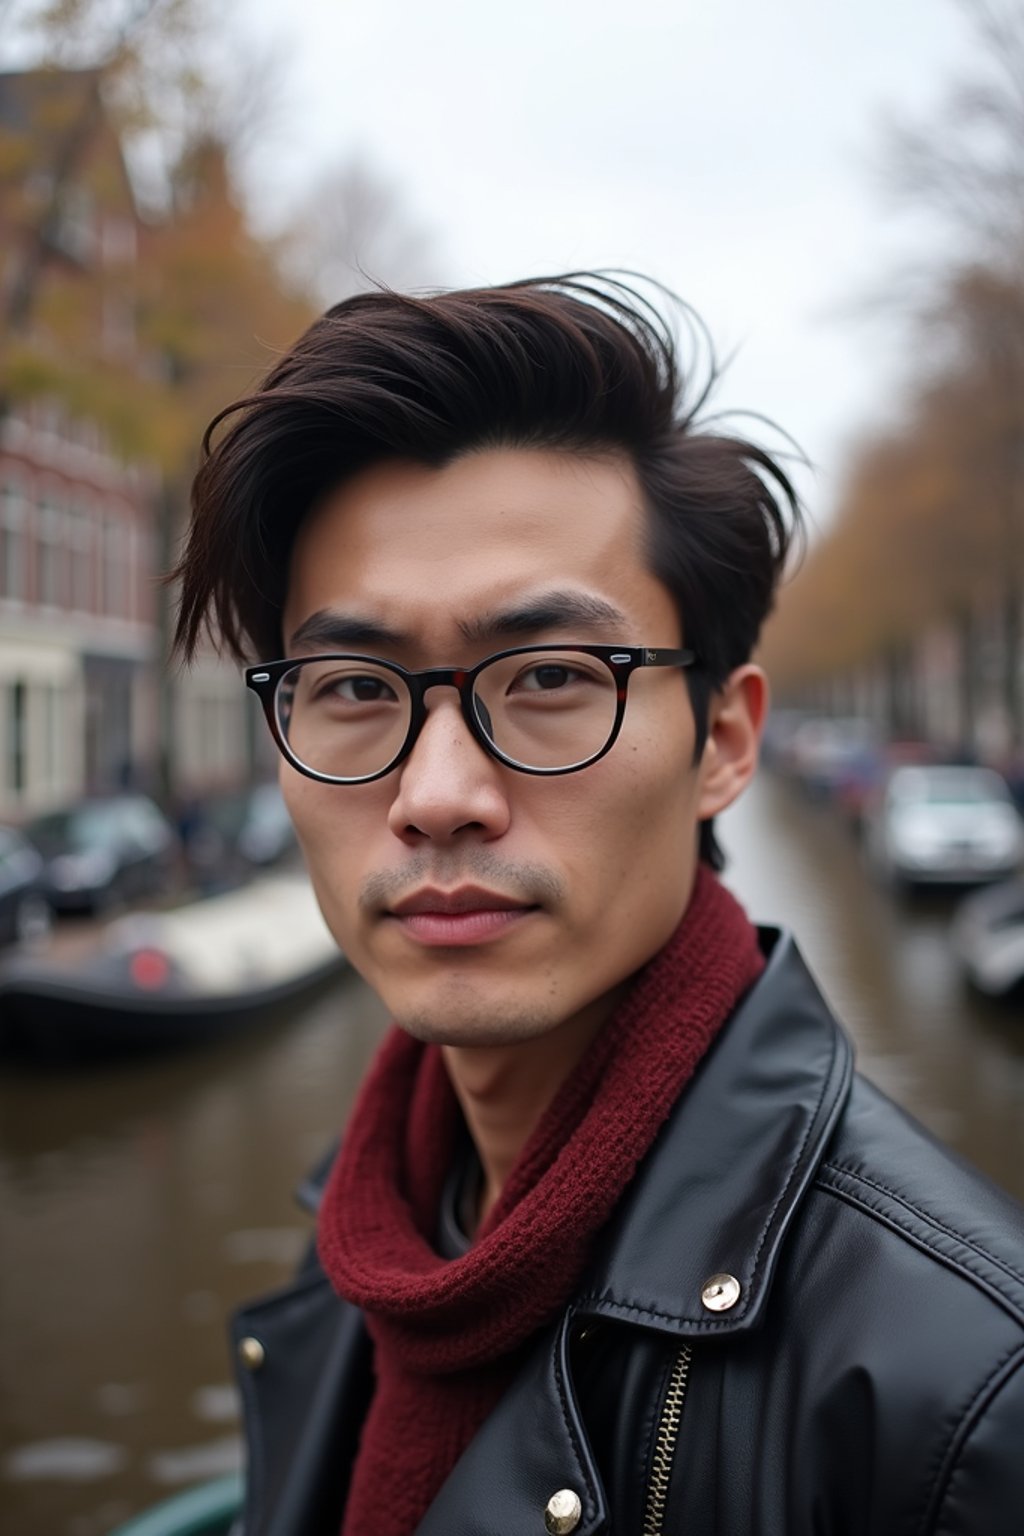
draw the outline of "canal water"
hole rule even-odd
[[[0,1527],[1,1536],[101,1536],[126,1515],[189,1483],[239,1465],[237,1412],[225,1341],[224,1316],[238,1301],[283,1282],[308,1237],[309,1222],[292,1204],[291,1188],[337,1132],[384,1021],[380,1006],[350,974],[287,1021],[190,1055],[91,1071],[32,1072],[6,1064],[0,1078]],[[855,1039],[861,1066],[939,1134],[1024,1200],[1024,1016],[973,1000],[959,982],[948,947],[949,899],[906,902],[877,891],[866,877],[856,843],[828,810],[802,802],[788,786],[765,777],[722,822],[731,882],[755,918],[788,924]]]
[[[100,1536],[129,1514],[185,1485],[238,1466],[237,1407],[229,1373],[223,1319],[235,1303],[279,1284],[293,1266],[309,1233],[309,1220],[292,1204],[292,1188],[337,1133],[384,1022],[380,1006],[350,972],[293,1019],[199,1052],[89,1072],[33,1073],[4,1067],[0,1093],[0,1536]]]

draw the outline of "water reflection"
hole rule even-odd
[[[17,1536],[93,1536],[175,1485],[230,1468],[239,1458],[224,1330],[225,1313],[235,1302],[281,1282],[308,1235],[309,1222],[292,1204],[291,1189],[340,1127],[382,1023],[381,1008],[349,974],[292,1022],[191,1055],[60,1077],[8,1070],[0,1085],[0,1214],[7,1253],[18,1257],[0,1267],[0,1436],[7,1453],[0,1465],[0,1501]]]
[[[291,1021],[187,1055],[63,1075],[7,1070],[0,1082],[0,1216],[6,1261],[0,1268],[0,1445],[0,1498],[5,1529],[22,1536],[100,1536],[120,1519],[185,1482],[232,1467],[240,1454],[223,1319],[234,1303],[283,1282],[308,1234],[310,1222],[292,1206],[291,1189],[340,1127],[383,1021],[380,1007],[350,974]],[[828,811],[803,804],[787,787],[766,779],[722,824],[732,880],[755,917],[792,925],[834,1005],[856,1039],[861,1064],[879,1083],[1017,1195],[1024,1196],[1024,1018],[970,998],[961,987],[946,943],[947,901],[904,903],[874,889],[866,878],[855,843]]]

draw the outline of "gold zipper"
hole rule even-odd
[[[661,1413],[652,1461],[650,1482],[648,1486],[643,1525],[643,1536],[663,1536],[663,1527],[671,1474],[692,1357],[692,1347],[687,1343],[680,1348],[671,1372]]]

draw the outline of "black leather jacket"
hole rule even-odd
[[[623,1200],[582,1291],[537,1344],[524,1371],[467,1449],[419,1528],[419,1536],[543,1536],[551,1495],[569,1490],[574,1536],[607,1531],[626,1536],[963,1536],[1020,1536],[1024,1529],[1024,1211],[955,1158],[871,1086],[852,1074],[851,1051],[789,939],[768,934],[769,966],[705,1060]],[[236,1320],[246,1423],[249,1442],[245,1536],[337,1536],[350,1467],[371,1388],[369,1347],[358,1311],[338,1301],[314,1261],[288,1290],[245,1309]]]

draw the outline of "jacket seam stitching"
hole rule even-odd
[[[563,1351],[568,1345],[568,1332],[575,1309],[571,1309],[563,1325],[563,1335],[554,1354],[555,1378],[559,1407],[565,1427],[584,1478],[584,1483],[592,1509],[591,1514],[596,1515],[596,1505],[587,1466],[587,1459],[570,1414],[563,1370]]]
[[[966,1406],[960,1420],[951,1433],[944,1451],[937,1459],[933,1499],[925,1510],[918,1529],[922,1536],[927,1536],[927,1532],[937,1530],[949,1493],[949,1489],[958,1464],[970,1438],[981,1421],[983,1415],[979,1408],[999,1376],[1016,1355],[1024,1361],[1024,1350],[1018,1342],[998,1360],[979,1386]],[[1010,1373],[1005,1380],[1010,1381],[1014,1373]]]
[[[762,1262],[762,1254],[776,1215],[803,1163],[805,1153],[813,1131],[819,1122],[821,1111],[829,1085],[832,1080],[839,1047],[839,1032],[833,1032],[830,1061],[818,1097],[785,1182],[768,1215],[755,1251],[751,1276],[751,1289],[756,1285]]]
[[[244,1375],[241,1382],[242,1395],[248,1410],[249,1440],[249,1454],[247,1460],[245,1479],[245,1501],[244,1508],[246,1519],[243,1531],[248,1525],[248,1516],[258,1508],[262,1500],[262,1487],[265,1476],[265,1456],[262,1430],[255,1387],[251,1377]]]
[[[651,1307],[629,1302],[622,1300],[610,1291],[599,1292],[591,1291],[580,1296],[579,1300],[580,1304],[606,1302],[611,1304],[619,1311],[629,1312],[641,1318],[674,1324],[682,1322],[695,1331],[714,1332],[722,1332],[727,1324],[723,1321],[709,1321],[690,1318],[679,1314],[663,1312]]]
[[[860,1211],[865,1215],[880,1222],[913,1246],[964,1279],[982,1288],[993,1303],[1008,1311],[1019,1327],[1022,1322],[1022,1311],[1018,1300],[1006,1292],[992,1276],[979,1272],[964,1260],[964,1256],[955,1257],[936,1247],[924,1237],[899,1221],[894,1213],[887,1211],[872,1203],[865,1195],[822,1180],[818,1186],[822,1191]]]
[[[844,1176],[878,1191],[896,1202],[906,1210],[926,1221],[938,1230],[970,1251],[978,1254],[1011,1278],[1024,1284],[1024,1271],[1020,1271],[1004,1260],[988,1251],[983,1245],[948,1226],[925,1209],[914,1204],[898,1193],[880,1182],[840,1164],[823,1163],[822,1173],[832,1173]]]

